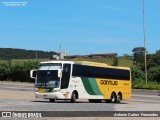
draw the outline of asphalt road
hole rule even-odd
[[[69,101],[65,101],[61,100],[62,101],[55,101],[55,103],[51,103],[47,100],[43,99],[36,99],[34,96],[34,86],[33,84],[5,83],[0,83],[0,111],[160,111],[160,96],[158,96],[158,92],[156,91],[147,91],[137,90],[133,90],[132,98],[129,100],[122,100],[121,104],[105,103],[106,102],[98,103],[89,103],[88,100],[79,99],[76,103],[70,103]]]

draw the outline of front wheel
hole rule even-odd
[[[76,101],[76,95],[74,91],[71,96],[71,100],[70,101],[71,103],[75,103]]]

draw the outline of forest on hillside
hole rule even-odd
[[[50,51],[45,51],[29,50],[22,49],[6,48],[0,48],[0,60],[17,60],[22,59],[20,60],[25,59],[45,59],[52,58],[52,56],[57,54],[56,52]]]

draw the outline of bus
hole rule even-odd
[[[120,103],[123,98],[123,100],[130,99],[131,97],[131,72],[130,68],[124,67],[120,67],[110,66],[106,64],[102,63],[93,62],[81,61],[64,61],[56,60],[58,61],[53,61],[41,62],[38,66],[38,68],[30,71],[30,77],[34,79],[35,79],[35,96],[36,98],[40,98],[49,99],[50,102],[55,102],[55,100],[68,100],[72,103],[76,102],[77,99],[86,99],[90,101],[88,102],[101,102],[103,101],[115,103]]]

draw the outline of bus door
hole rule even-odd
[[[71,64],[64,64],[63,67],[62,75],[61,82],[61,89],[67,89],[69,84],[70,77],[71,69]]]

